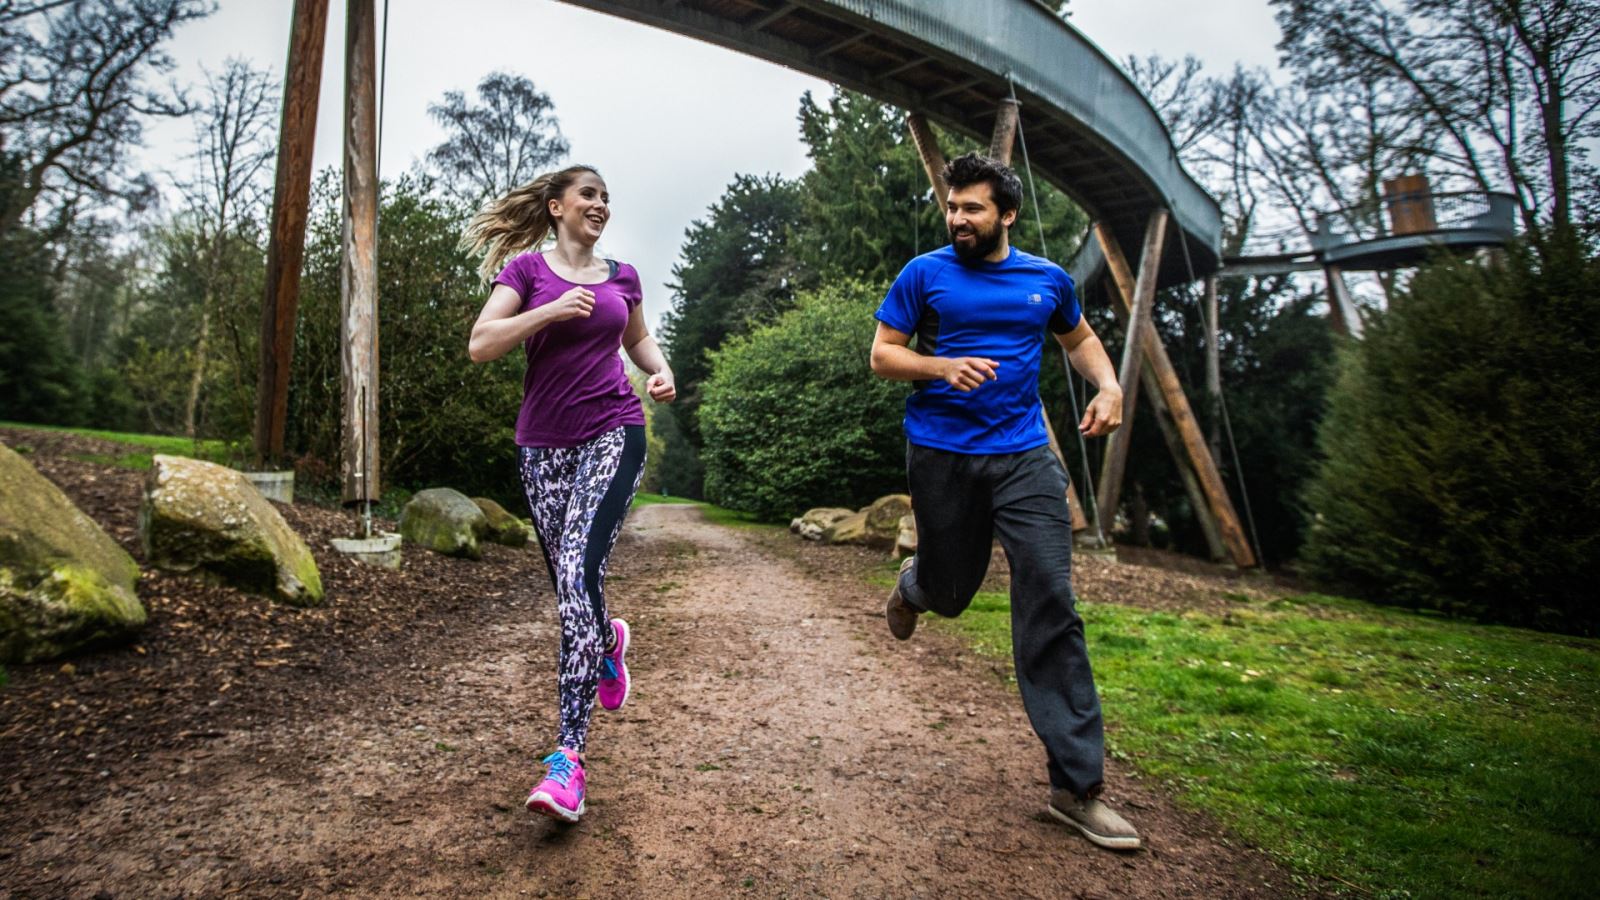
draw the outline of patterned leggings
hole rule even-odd
[[[555,588],[561,631],[558,684],[560,710],[557,745],[584,753],[605,645],[612,640],[603,588],[608,559],[643,473],[646,442],[644,426],[622,426],[572,448],[520,448],[520,469],[536,532]]]

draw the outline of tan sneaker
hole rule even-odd
[[[912,636],[917,624],[919,611],[905,600],[900,589],[900,579],[914,563],[915,556],[908,556],[901,564],[895,585],[888,597],[885,613],[890,632],[898,640],[907,640]]]
[[[1078,829],[1091,842],[1102,847],[1117,850],[1137,850],[1143,845],[1135,828],[1125,819],[1097,798],[1081,802],[1067,790],[1055,789],[1051,793],[1048,811],[1055,818]]]

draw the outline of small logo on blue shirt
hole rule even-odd
[[[1033,293],[1028,296],[1028,302],[1031,304],[1038,304],[1042,303],[1042,298],[1040,294],[1036,293]]]

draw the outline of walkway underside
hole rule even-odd
[[[565,0],[570,3],[687,35],[805,72],[923,114],[944,127],[987,143],[998,104],[1016,88],[1033,173],[1065,190],[1096,219],[1108,224],[1123,247],[1138,248],[1151,213],[1165,206],[1185,243],[1164,254],[1159,283],[1174,284],[1211,273],[1219,266],[1221,219],[1217,204],[1180,168],[1167,130],[1142,95],[1115,63],[1037,0],[600,0]]]

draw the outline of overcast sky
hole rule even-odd
[[[715,202],[735,173],[798,175],[808,167],[795,122],[799,96],[808,89],[825,95],[830,85],[794,71],[693,40],[551,0],[455,0],[446,7],[431,0],[389,0],[387,82],[385,94],[382,175],[391,178],[415,164],[444,134],[426,115],[426,106],[451,89],[467,92],[489,71],[505,70],[526,76],[551,96],[573,160],[599,167],[613,197],[613,217],[601,246],[606,254],[636,264],[646,288],[646,310],[653,324],[671,301],[666,286],[687,226]],[[1071,22],[1115,59],[1154,52],[1171,58],[1193,53],[1214,73],[1236,64],[1274,66],[1277,29],[1266,0],[1216,0],[1203,4],[1165,0],[1076,0]],[[179,32],[172,45],[178,84],[198,82],[202,66],[215,71],[230,57],[242,57],[282,78],[286,59],[292,0],[222,0],[218,13]],[[317,169],[340,164],[344,17],[343,3],[331,3],[315,158]],[[152,131],[148,154],[152,168],[180,167],[190,139],[189,126],[171,122]]]

